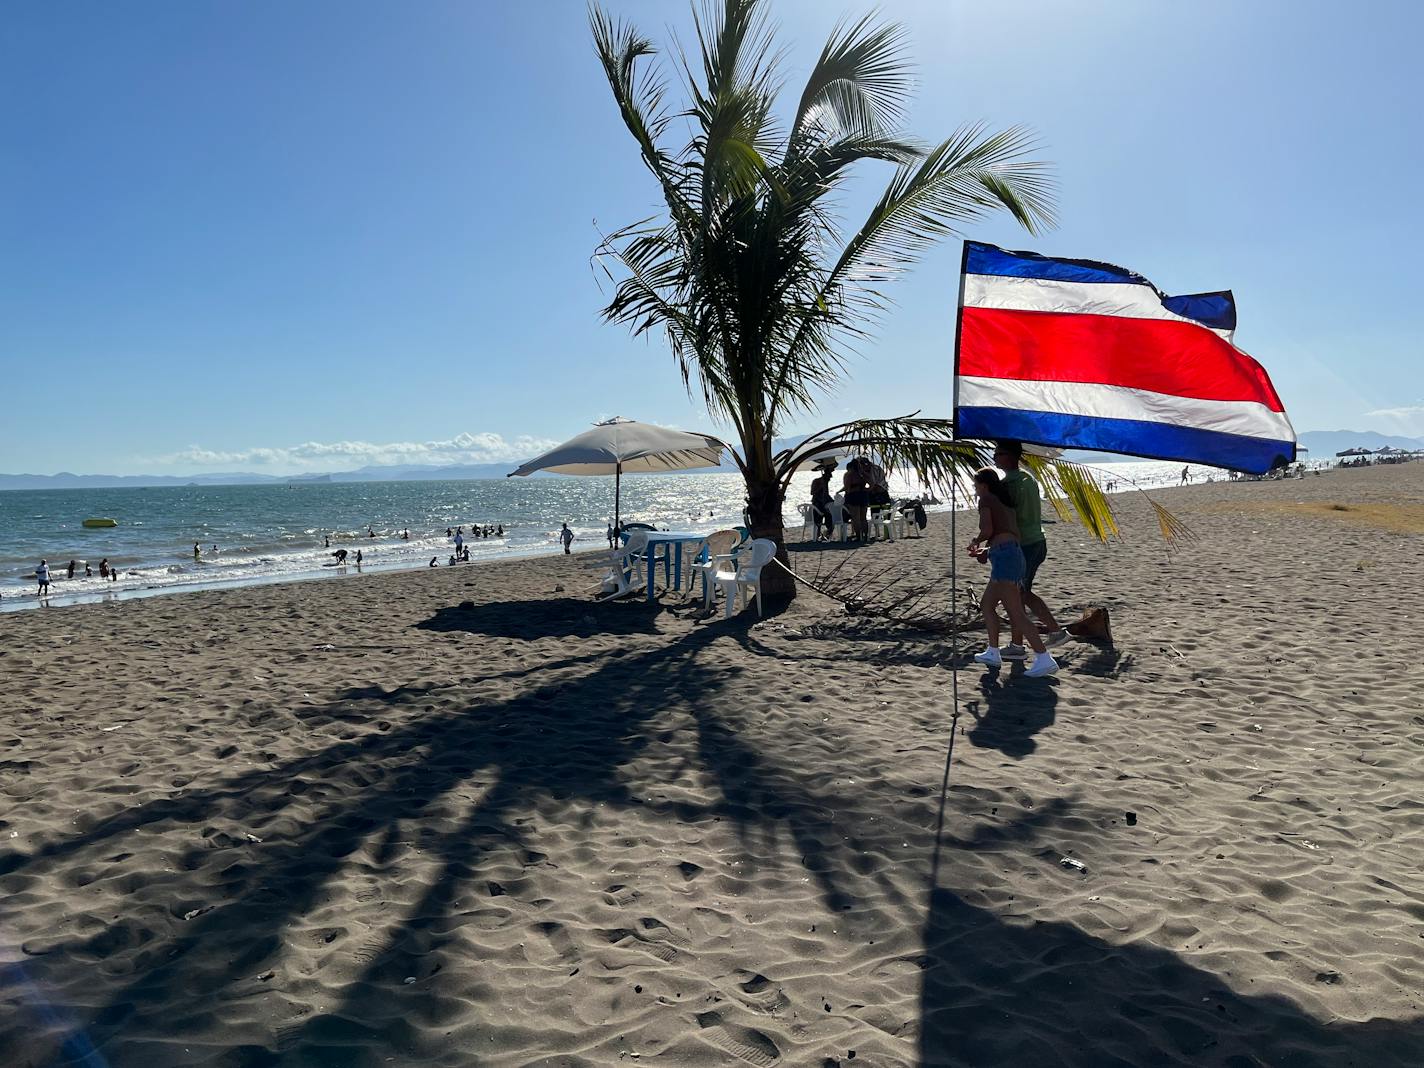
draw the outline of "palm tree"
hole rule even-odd
[[[689,99],[684,110],[669,107],[667,78],[648,64],[657,51],[636,29],[595,7],[589,13],[596,49],[620,113],[660,191],[667,211],[606,235],[595,256],[615,286],[604,316],[639,333],[664,331],[689,391],[699,390],[713,419],[736,428],[735,461],[745,479],[752,536],[774,539],[784,561],[782,507],[791,472],[814,450],[840,447],[873,450],[886,463],[934,480],[982,464],[985,455],[970,443],[956,441],[949,420],[918,417],[858,421],[819,432],[797,450],[774,451],[773,441],[789,414],[814,411],[817,397],[836,386],[845,371],[851,346],[866,339],[887,304],[882,287],[937,240],[995,212],[1006,211],[1031,234],[1052,223],[1052,183],[1045,164],[1026,157],[1033,145],[1023,129],[992,132],[979,125],[965,127],[929,148],[900,131],[912,83],[902,29],[867,18],[839,24],[822,50],[787,124],[774,111],[781,77],[763,0],[710,0],[694,13],[697,51],[675,53]],[[868,218],[846,239],[829,203],[856,163],[883,160],[896,169]],[[1069,464],[1039,469],[1098,535],[1112,529],[1106,502],[1091,480]],[[690,135],[680,149],[666,145],[675,127]],[[778,593],[794,593],[789,576],[782,576]]]

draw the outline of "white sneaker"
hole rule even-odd
[[[1055,647],[1067,641],[1070,636],[1066,629],[1061,628],[1042,637],[1046,647],[1051,648]]]
[[[1042,677],[1054,674],[1058,671],[1059,665],[1050,653],[1045,652],[1036,654],[1032,664],[1024,673],[1026,677]]]
[[[975,655],[974,660],[989,667],[998,667],[1002,666],[1002,657],[999,649],[994,647],[990,647]]]
[[[1023,646],[1011,643],[1002,648],[1001,653],[1002,659],[1009,660],[1021,661],[1026,659],[1026,652]]]

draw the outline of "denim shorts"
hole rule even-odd
[[[1004,542],[989,547],[990,581],[1006,581],[1018,584],[1023,582],[1026,572],[1026,565],[1023,552],[1018,542]]]

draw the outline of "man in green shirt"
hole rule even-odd
[[[1067,633],[1057,622],[1045,602],[1033,592],[1033,583],[1037,572],[1047,555],[1047,542],[1042,528],[1041,499],[1038,484],[1020,466],[1023,450],[1019,441],[1003,440],[996,443],[994,462],[1004,473],[1002,483],[1014,502],[1021,546],[1026,562],[1025,578],[1022,584],[1022,596],[1025,608],[1041,621],[1045,630],[1045,643],[1049,646],[1057,645],[1068,638]],[[1026,655],[1023,648],[1023,635],[1014,633],[1010,644],[1002,650],[1004,659],[1023,659]]]

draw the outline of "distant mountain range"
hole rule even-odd
[[[1388,435],[1372,431],[1335,430],[1306,432],[1299,435],[1299,443],[1310,450],[1309,457],[1313,459],[1333,458],[1337,453],[1352,448],[1364,448],[1375,450],[1388,446],[1412,451],[1424,449],[1424,438]]]
[[[368,466],[356,470],[330,473],[277,476],[246,472],[208,473],[183,476],[151,475],[79,475],[63,471],[54,475],[17,474],[0,474],[0,490],[147,487],[202,485],[280,484],[502,478],[518,464],[512,463],[462,465],[410,465]]]
[[[67,472],[50,475],[20,474],[0,474],[0,490],[147,487],[200,485],[222,485],[488,479],[505,477],[517,464],[512,463],[368,466],[352,471],[285,476],[276,476],[245,472],[215,473],[184,476],[146,475],[79,475]],[[1411,450],[1424,449],[1424,439],[1366,431],[1335,430],[1300,433],[1299,440],[1311,459],[1333,458],[1337,452],[1358,447],[1377,449],[1387,446]],[[1114,454],[1073,452],[1072,458],[1089,462],[1111,461],[1123,458]],[[775,443],[780,447],[800,442],[799,437]],[[719,468],[709,470],[736,471],[732,464],[724,464]]]

